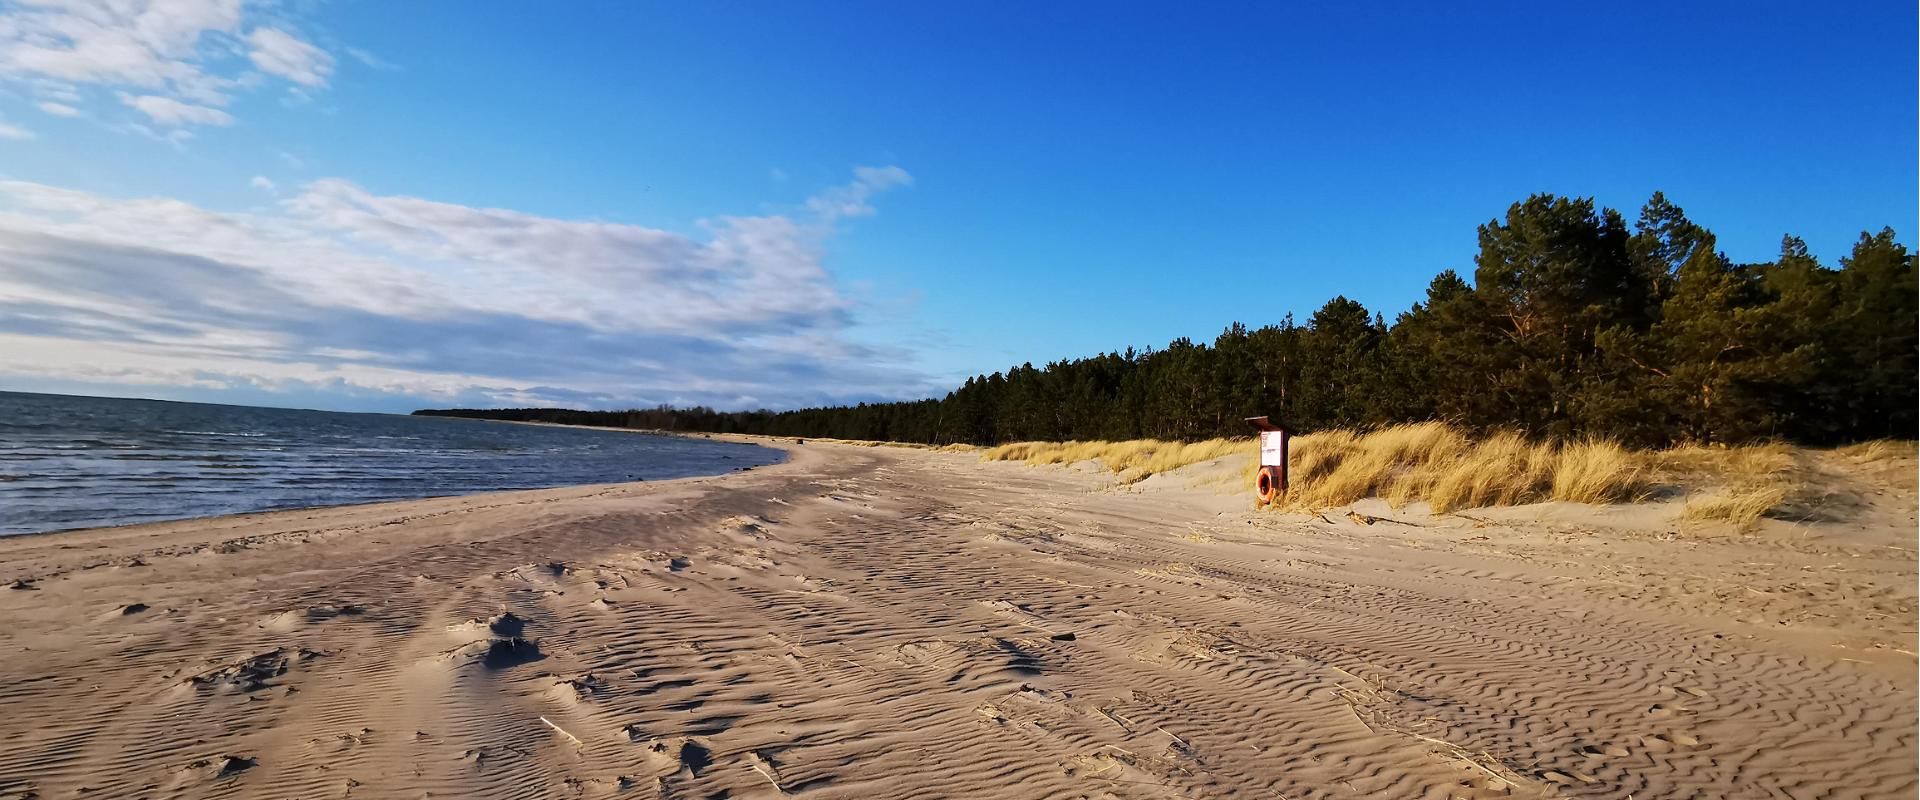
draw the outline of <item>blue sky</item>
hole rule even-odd
[[[1443,267],[1470,271],[1476,227],[1533,191],[1589,196],[1632,215],[1651,192],[1663,189],[1739,260],[1767,260],[1791,231],[1832,264],[1862,230],[1892,224],[1910,243],[1916,208],[1915,8],[1909,3],[1618,4],[1571,13],[1533,2],[1440,7],[1187,4],[537,4],[131,0],[0,6],[0,388],[379,410],[458,404],[778,406],[937,394],[969,374],[1190,336],[1206,340],[1235,319],[1260,326],[1344,293],[1392,317]]]

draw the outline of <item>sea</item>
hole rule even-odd
[[[785,454],[775,449],[699,437],[515,424],[490,421],[6,392],[0,392],[0,536],[285,509],[343,505],[496,491],[709,475],[780,462]]]

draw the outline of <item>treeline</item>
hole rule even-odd
[[[1472,282],[1448,270],[1432,279],[1424,299],[1389,322],[1353,300],[1336,296],[1301,325],[1289,318],[1254,329],[1235,322],[1209,344],[1177,339],[1164,349],[1118,352],[975,377],[943,398],[776,412],[668,408],[604,412],[545,409],[421,411],[432,414],[663,429],[922,442],[986,444],[1025,440],[1160,438],[1188,440],[1247,433],[1242,417],[1271,413],[1298,431],[1440,419],[1479,429],[1514,429],[1551,437],[1598,435],[1642,445],[1779,438],[1809,443],[1915,436],[1917,419],[1916,259],[1889,229],[1863,235],[1835,269],[1817,262],[1798,237],[1786,236],[1776,261],[1734,264],[1717,249],[1715,237],[1656,193],[1630,228],[1620,213],[1585,200],[1539,194],[1510,207],[1504,218],[1481,226]]]

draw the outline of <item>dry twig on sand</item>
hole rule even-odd
[[[577,746],[584,747],[584,742],[569,732],[559,726],[544,716],[538,718],[545,724],[552,729],[573,742]]]
[[[784,789],[776,779],[758,764],[749,764],[753,769],[767,779],[769,783],[773,786],[777,793],[783,795],[787,794]]]

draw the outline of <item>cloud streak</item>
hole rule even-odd
[[[279,29],[262,27],[256,29],[247,37],[253,49],[247,55],[254,65],[265,72],[279,76],[308,87],[320,87],[326,85],[328,75],[332,72],[334,60],[330,54]]]
[[[218,109],[181,102],[172,98],[150,95],[132,95],[121,93],[120,98],[122,103],[141,112],[154,121],[166,125],[230,125],[233,121],[233,116]]]
[[[246,0],[43,0],[0,5],[0,79],[24,87],[46,114],[74,117],[88,87],[103,89],[157,124],[172,127],[231,124],[233,117],[225,108],[238,92],[261,85],[265,75],[285,79],[308,91],[326,87],[336,61],[331,54],[276,25],[252,23],[260,3]]]
[[[932,389],[924,377],[897,366],[902,356],[855,344],[848,335],[854,309],[821,263],[837,219],[873,213],[872,198],[911,179],[899,168],[861,169],[850,183],[823,191],[800,214],[722,217],[697,237],[633,225],[563,219],[375,193],[338,178],[313,182],[265,211],[221,212],[166,198],[120,199],[32,183],[0,182],[0,379],[386,395],[439,403],[632,405],[664,402],[732,407],[783,406],[914,394]]]

